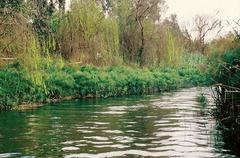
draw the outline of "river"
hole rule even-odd
[[[212,107],[211,105],[204,107],[199,104],[196,99],[203,91],[211,104],[211,99],[209,89],[203,88],[189,88],[170,93],[165,93],[157,95],[153,95],[100,99],[90,99],[75,101],[68,101],[44,106],[38,109],[19,112],[0,112],[0,157],[41,158],[55,157],[76,158],[88,157],[91,158],[116,157],[148,157],[171,158],[179,157],[188,158],[210,158],[225,157],[227,158],[236,157],[231,151],[227,149],[221,135],[221,131],[216,128],[217,126],[215,121],[209,113]]]

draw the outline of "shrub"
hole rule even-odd
[[[25,72],[17,70],[16,68],[4,68],[0,70],[0,109],[9,109],[16,105],[20,104],[25,101],[28,101],[33,100],[32,95],[34,92],[34,90],[31,83],[28,79],[25,78]]]
[[[229,50],[222,54],[218,60],[217,62],[216,59],[214,64],[213,62],[213,67],[216,68],[212,70],[214,75],[214,79],[216,82],[231,86],[240,87],[239,85],[240,75],[239,67],[240,63],[240,49],[235,49],[237,50]]]
[[[29,75],[27,70],[26,72],[20,65],[15,65],[3,68],[0,71],[0,104],[2,109],[12,108],[12,107],[23,103],[40,102],[44,102],[50,99],[60,99],[66,96],[81,97],[104,97],[128,95],[139,95],[159,91],[159,92],[173,90],[183,87],[195,86],[202,85],[207,82],[207,75],[199,70],[195,67],[191,68],[182,67],[177,69],[178,68],[163,67],[165,68],[144,69],[121,66],[115,66],[104,68],[99,68],[87,65],[76,68],[63,64],[65,63],[49,62],[45,63],[43,62],[40,69],[36,73]],[[41,74],[41,84],[36,84],[31,75],[34,75]]]

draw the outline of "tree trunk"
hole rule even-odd
[[[137,61],[140,65],[141,68],[144,64],[144,60],[143,56],[145,43],[144,32],[144,28],[142,23],[140,19],[137,20],[140,28],[141,42],[137,58]]]

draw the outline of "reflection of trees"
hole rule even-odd
[[[25,116],[26,113],[14,112],[1,112],[0,115],[0,143],[0,153],[13,152],[23,152],[23,149],[33,145],[33,142],[28,140],[32,137],[28,135],[25,134],[29,132],[30,126],[28,125],[28,121],[26,117]],[[30,111],[29,114],[31,113]]]
[[[91,117],[93,112],[98,109],[94,106],[90,105],[97,105],[97,100],[84,100],[73,102],[63,102],[61,105],[57,104],[49,106],[45,106],[44,108],[37,110],[38,122],[38,126],[35,126],[34,132],[33,132],[35,139],[37,142],[36,146],[36,150],[34,151],[35,155],[44,156],[49,155],[58,156],[62,157],[61,147],[61,143],[68,140],[76,140],[76,138],[82,139],[82,136],[80,132],[77,132],[77,126],[83,125],[85,121],[86,122],[92,119]]]
[[[237,135],[239,135],[239,131],[232,130],[228,130],[224,129],[222,124],[218,121],[217,122],[215,128],[215,133],[213,134],[214,140],[214,146],[217,150],[217,151],[222,153],[223,155],[226,154],[235,155],[240,156],[240,150],[239,152],[240,146],[240,144],[236,143],[238,138],[237,139]],[[225,151],[222,150],[224,149]]]
[[[95,106],[91,106],[99,104],[97,100],[92,99],[90,100],[84,100],[77,102],[66,102],[61,105],[44,106],[44,107],[36,110],[24,112],[2,112],[0,115],[0,153],[13,152],[19,152],[25,154],[31,154],[38,157],[42,157],[47,155],[58,156],[62,157],[60,143],[67,140],[73,140],[77,138],[81,139],[81,134],[77,132],[72,131],[78,124],[83,124],[88,121],[92,119],[91,117],[95,111],[100,110]]]

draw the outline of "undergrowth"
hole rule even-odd
[[[41,68],[37,72],[31,73],[18,63],[12,64],[4,67],[0,69],[0,109],[11,109],[16,106],[22,104],[28,104],[37,102],[42,103],[50,101],[54,99],[61,99],[70,96],[74,98],[95,97],[110,97],[128,95],[139,95],[172,90],[184,87],[199,86],[210,84],[209,76],[205,73],[201,71],[196,67],[185,67],[183,66],[179,68],[170,67],[152,68],[134,68],[127,66],[112,66],[101,68],[88,65],[82,66],[72,66],[54,61],[46,63],[42,62]],[[35,82],[38,80],[42,82]]]

